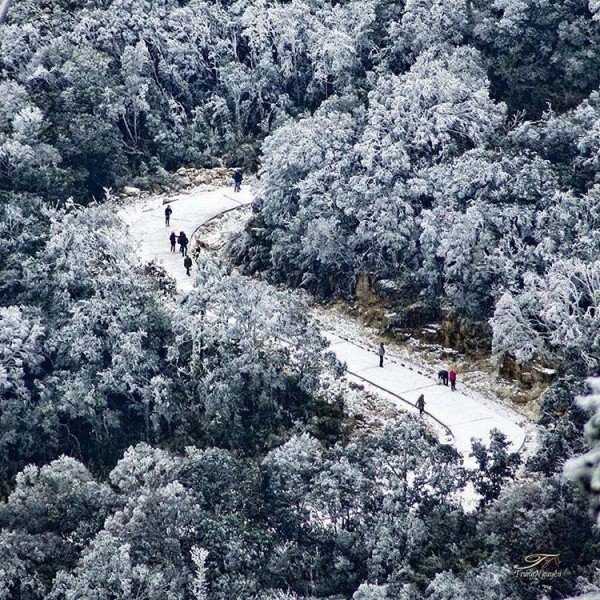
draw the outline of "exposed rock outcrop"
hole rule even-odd
[[[213,188],[231,185],[235,168],[221,167],[208,168],[182,167],[175,172],[166,174],[158,181],[148,180],[144,186],[136,181],[136,186],[128,185],[112,192],[112,198],[117,201],[142,196],[146,194],[166,194],[180,192],[196,187],[203,186]]]

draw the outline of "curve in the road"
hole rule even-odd
[[[488,441],[490,430],[495,427],[501,430],[512,444],[514,450],[521,450],[526,438],[526,427],[522,416],[497,402],[486,401],[460,391],[452,392],[445,386],[438,386],[431,377],[416,367],[388,356],[385,369],[379,369],[374,350],[344,337],[338,333],[322,327],[323,335],[329,339],[332,350],[341,362],[345,363],[349,375],[386,393],[414,410],[416,398],[423,392],[426,397],[426,414],[451,436],[457,448],[466,457],[471,449],[471,438],[476,437]],[[180,291],[189,291],[192,287],[192,278],[186,277],[180,257],[168,252],[168,230],[164,226],[164,199],[160,197],[148,197],[147,199],[121,211],[122,217],[142,246],[141,259],[146,260],[152,259],[161,263],[175,279]],[[243,193],[234,195],[227,189],[209,190],[195,190],[168,198],[174,209],[172,217],[173,227],[179,228],[182,224],[195,234],[203,225],[225,213],[240,209],[252,202],[252,196],[246,188]]]

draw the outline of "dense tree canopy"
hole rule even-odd
[[[305,287],[325,299],[351,295],[363,275],[388,287],[397,310],[418,306],[422,316],[492,324],[489,340],[497,352],[509,353],[521,363],[535,360],[569,369],[575,358],[579,370],[594,372],[599,366],[598,290],[594,275],[600,242],[598,236],[597,177],[598,82],[587,67],[598,62],[598,23],[585,2],[447,2],[408,2],[398,5],[387,23],[372,40],[378,50],[376,64],[363,63],[366,79],[354,78],[354,89],[337,90],[311,114],[284,125],[269,135],[262,147],[262,167],[254,218],[244,237],[232,241],[230,255],[250,273],[263,270],[275,281]]]
[[[368,600],[535,600],[600,589],[600,536],[588,513],[588,495],[598,504],[598,414],[584,425],[598,398],[573,405],[573,397],[587,393],[583,378],[600,370],[600,2],[593,0],[285,0],[18,0],[0,28],[0,550],[0,600],[107,600],[111,599],[290,600],[322,598]],[[465,463],[455,449],[438,441],[422,421],[403,414],[375,426],[345,412],[341,372],[303,301],[284,287],[303,287],[322,299],[349,298],[364,279],[388,293],[386,300],[398,314],[413,308],[417,325],[443,318],[482,325],[492,349],[524,364],[538,361],[560,374],[540,400],[537,444],[522,462],[497,431],[488,443],[473,439],[471,462]],[[253,216],[246,230],[228,243],[228,258],[243,271],[201,254],[193,292],[177,297],[173,283],[157,264],[139,265],[131,237],[115,215],[108,190],[131,182],[146,188],[181,166],[239,165],[258,174]],[[553,579],[520,579],[513,570],[531,552],[559,553],[562,567]],[[582,488],[564,479],[564,464]]]

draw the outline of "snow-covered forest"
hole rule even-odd
[[[0,600],[247,600],[352,599],[359,600],[539,600],[600,593],[600,399],[591,389],[600,370],[600,6],[598,0],[219,0],[14,0],[0,36]],[[397,412],[375,426],[346,408],[351,397],[365,392],[350,386],[309,310],[308,302],[356,302],[358,283],[364,280],[395,316],[393,331],[447,321],[475,334],[482,357],[554,374],[535,406],[537,438],[523,455],[517,454],[499,431],[487,442],[473,440],[471,463],[415,415]],[[222,258],[203,252],[196,259],[194,289],[182,295],[160,263],[139,264],[137,240],[118,217],[110,192],[129,184],[151,191],[179,167],[238,166],[257,177],[251,218],[244,230],[229,240]],[[523,578],[515,568],[536,552],[560,556],[557,569]],[[478,507],[465,507],[465,490],[475,490]]]

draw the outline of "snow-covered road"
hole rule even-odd
[[[426,403],[426,411],[447,430],[451,432],[454,444],[463,455],[467,456],[471,448],[471,438],[475,437],[488,441],[490,429],[496,428],[503,432],[512,443],[512,450],[520,449],[525,440],[527,425],[524,418],[504,405],[485,399],[474,392],[462,388],[459,380],[456,391],[452,391],[449,387],[438,384],[434,377],[426,373],[418,367],[388,354],[384,363],[384,367],[380,369],[376,346],[368,348],[343,338],[333,332],[324,331],[324,335],[330,342],[332,349],[340,361],[345,362],[351,377],[389,392],[402,408],[411,405],[413,411],[418,397],[423,393]]]
[[[512,450],[519,450],[524,443],[528,425],[523,416],[501,403],[488,400],[469,390],[461,389],[460,382],[457,391],[453,392],[446,386],[437,385],[435,379],[415,366],[389,356],[383,369],[379,367],[375,349],[342,337],[337,332],[323,330],[338,358],[347,365],[349,376],[387,392],[388,397],[396,401],[401,408],[413,407],[420,393],[425,395],[426,411],[451,432],[455,446],[463,455],[468,456],[472,436],[488,441],[490,429],[496,428],[503,432],[512,443]],[[171,231],[185,231],[189,238],[202,224],[221,213],[252,201],[251,192],[245,186],[239,194],[227,188],[212,190],[197,189],[169,197],[173,211],[170,228],[165,226],[163,197],[152,196],[126,206],[120,212],[139,248],[140,260],[145,261],[154,260],[162,265],[176,280],[181,292],[192,289],[193,277],[186,276],[181,254],[169,252],[168,237]]]
[[[169,274],[175,278],[179,290],[188,292],[193,286],[193,277],[187,277],[183,262],[183,258],[179,252],[170,253],[169,235],[173,230],[177,235],[183,230],[190,240],[197,229],[208,220],[226,211],[251,202],[253,198],[248,188],[244,187],[240,193],[234,193],[232,189],[223,188],[215,190],[196,188],[184,193],[169,195],[168,200],[173,212],[170,219],[170,226],[166,228],[164,212],[166,205],[164,196],[151,196],[128,204],[119,211],[119,215],[129,227],[132,238],[139,249],[140,260],[144,262],[152,260],[163,265]]]

